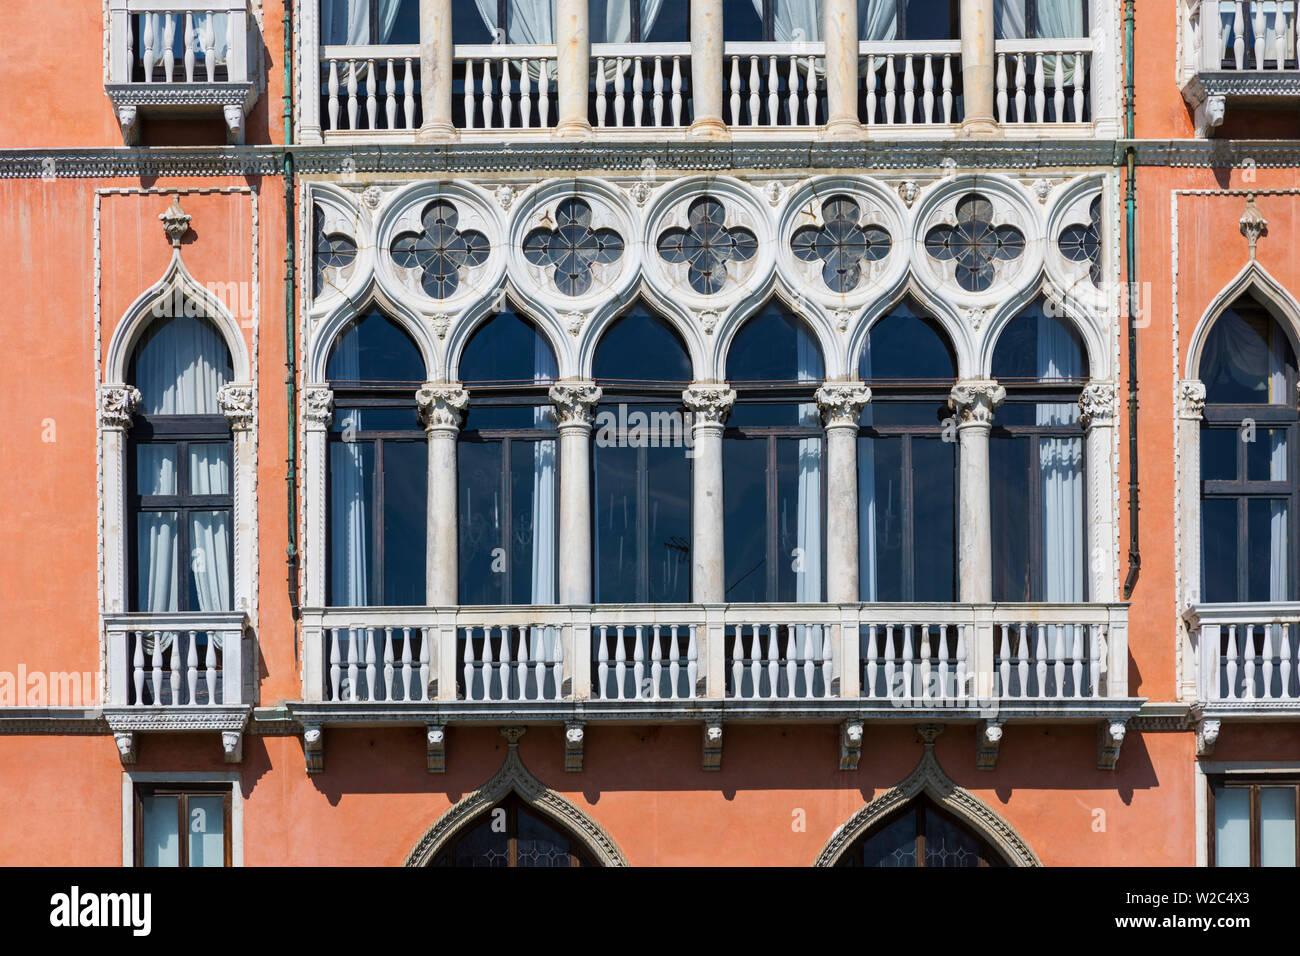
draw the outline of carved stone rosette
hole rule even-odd
[[[469,392],[458,385],[434,385],[426,384],[417,391],[416,398],[420,421],[426,430],[456,430],[460,428],[469,403]]]
[[[1109,383],[1090,383],[1083,388],[1078,401],[1081,413],[1080,420],[1085,430],[1095,425],[1108,426],[1114,424],[1116,387]]]
[[[558,428],[580,427],[589,429],[592,425],[597,406],[602,396],[602,390],[592,382],[558,384],[550,387],[548,395],[556,410],[558,419]]]
[[[1198,380],[1188,380],[1180,381],[1178,391],[1178,412],[1180,418],[1199,420],[1202,416],[1206,398],[1206,389],[1204,384]]]
[[[843,427],[857,427],[861,412],[871,400],[871,389],[859,383],[830,383],[819,388],[815,396],[826,428]]]
[[[957,414],[959,426],[991,426],[995,409],[1002,403],[1006,396],[1005,388],[993,380],[967,380],[956,383],[951,390],[948,404]]]
[[[304,421],[309,425],[314,425],[324,427],[330,423],[332,417],[333,391],[327,386],[310,386],[304,389]]]
[[[254,420],[255,410],[254,391],[252,385],[229,383],[219,388],[217,397],[219,410],[227,419],[233,430],[238,431],[251,429]]]
[[[138,389],[129,385],[110,385],[100,386],[100,423],[102,428],[127,430],[131,427],[133,413],[143,397]]]
[[[682,394],[684,405],[694,415],[694,426],[711,426],[720,428],[724,425],[736,398],[736,392],[726,384],[710,384],[708,385],[692,385],[685,389]]]

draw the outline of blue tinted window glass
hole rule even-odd
[[[869,332],[859,360],[859,376],[866,381],[946,381],[955,379],[955,359],[944,335],[933,320],[918,313],[910,304],[904,303],[894,308],[890,314],[877,321]]]
[[[606,381],[689,383],[692,379],[691,361],[681,340],[668,322],[638,304],[605,331],[596,349],[593,366],[595,378]]]
[[[1081,339],[1068,320],[1045,314],[1039,302],[1020,313],[1001,331],[993,356],[992,367],[993,377],[1002,382],[1018,380],[1029,381],[1077,380],[1088,377],[1088,365],[1085,350]]]
[[[417,346],[398,325],[378,311],[372,311],[344,328],[334,345],[327,363],[326,376],[331,382],[358,383],[421,383],[426,379],[423,359]]]
[[[745,323],[733,339],[728,352],[726,372],[729,382],[796,381],[819,381],[824,377],[822,356],[815,339],[803,321],[776,305],[769,305]]]
[[[462,353],[459,365],[459,380],[466,383],[483,382],[531,382],[552,381],[557,377],[556,360],[549,344],[531,323],[511,311],[505,311],[490,319],[474,332]]]

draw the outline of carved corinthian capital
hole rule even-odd
[[[1006,395],[1005,388],[993,380],[964,380],[956,383],[951,390],[948,404],[956,413],[960,425],[991,425],[995,409],[1002,403]]]
[[[138,389],[129,385],[108,384],[100,386],[100,426],[109,429],[129,429],[132,423],[132,416],[142,397]]]
[[[1108,382],[1094,382],[1085,386],[1080,394],[1079,405],[1081,412],[1080,419],[1082,424],[1086,429],[1095,425],[1106,426],[1113,424],[1115,413],[1115,386]]]
[[[246,384],[228,383],[219,389],[217,398],[220,411],[227,419],[234,431],[251,429],[253,423],[255,407],[253,386]]]
[[[871,401],[871,390],[860,383],[853,382],[827,384],[818,389],[816,398],[825,427],[848,426],[856,427],[862,410]]]
[[[1200,380],[1183,380],[1179,382],[1178,395],[1178,410],[1180,418],[1191,419],[1201,419],[1206,399],[1206,387]]]
[[[685,389],[682,394],[685,407],[694,414],[694,425],[707,425],[720,426],[724,424],[736,399],[736,392],[726,384],[694,384]]]
[[[556,409],[559,428],[572,427],[590,427],[593,421],[596,407],[602,395],[602,390],[592,382],[556,384],[550,387],[548,394]]]
[[[469,403],[469,392],[458,385],[438,385],[426,384],[417,391],[416,398],[420,420],[426,430],[458,429],[463,421],[464,415]]]
[[[309,386],[304,391],[304,421],[310,425],[327,426],[331,420],[333,396],[332,390],[324,386]]]

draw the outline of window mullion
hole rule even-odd
[[[512,525],[513,519],[511,441],[509,437],[501,438],[501,453],[502,470],[500,478],[502,493],[501,497],[502,505],[501,537],[500,544],[503,550],[504,583],[501,604],[514,604],[513,577],[513,542]]]

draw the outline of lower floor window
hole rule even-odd
[[[163,785],[141,786],[136,787],[134,822],[135,865],[147,867],[231,867],[231,814],[232,792],[230,786],[176,788]]]
[[[573,837],[544,819],[513,794],[491,809],[459,836],[434,862],[434,866],[465,867],[571,867],[596,865]]]
[[[853,867],[982,867],[1003,865],[1001,859],[986,843],[951,816],[926,799],[911,803],[860,838],[841,858],[839,865]]]
[[[1210,858],[1215,866],[1293,867],[1297,865],[1297,847],[1300,842],[1300,781],[1294,778],[1274,779],[1225,776],[1211,779]]]

